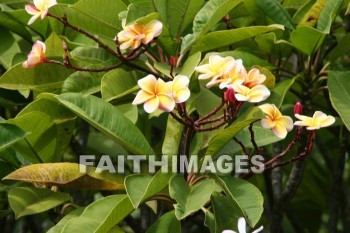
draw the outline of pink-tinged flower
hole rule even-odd
[[[235,61],[232,57],[226,57],[224,58],[218,55],[213,55],[209,57],[209,63],[207,64],[201,65],[196,67],[195,70],[200,73],[203,73],[199,75],[198,79],[202,80],[203,79],[207,79],[212,78],[212,81],[206,85],[208,88],[216,84],[216,80],[225,74],[229,72]]]
[[[313,115],[313,117],[310,117],[298,114],[295,114],[295,117],[301,121],[297,121],[293,124],[299,126],[306,126],[308,130],[314,130],[319,129],[325,127],[327,127],[331,125],[335,122],[335,118],[332,116],[328,115],[328,116],[324,113],[320,111],[316,111]]]
[[[263,128],[271,129],[277,137],[282,138],[282,139],[286,137],[288,131],[289,133],[293,128],[293,121],[291,117],[287,116],[283,116],[276,106],[273,104],[264,104],[258,107],[266,114],[266,119],[261,119],[261,124]]]
[[[253,103],[257,103],[267,99],[270,95],[270,91],[269,90],[266,86],[262,85],[258,85],[251,88],[248,87],[241,84],[235,84],[231,86],[235,92],[235,96],[238,101],[247,101]]]
[[[182,103],[186,101],[190,96],[190,91],[188,88],[189,82],[189,78],[186,76],[182,75],[178,75],[173,79],[171,89],[172,87],[172,92],[174,100],[177,103]]]
[[[151,113],[158,109],[160,109],[164,111],[169,112],[173,110],[175,106],[175,102],[172,95],[172,82],[165,83],[162,79],[156,79],[153,75],[149,75],[137,81],[141,89],[137,94],[132,104],[136,105],[144,103],[144,108],[147,113]]]
[[[233,64],[228,73],[224,74],[222,78],[216,81],[219,82],[220,82],[219,88],[222,89],[223,89],[229,86],[230,85],[238,84],[242,84],[246,79],[247,73],[245,67],[243,66],[243,62],[241,59],[237,59]]]
[[[30,4],[28,4],[25,6],[25,10],[26,10],[28,14],[33,15],[28,22],[28,25],[32,24],[37,18],[41,17],[41,19],[44,19],[48,13],[48,9],[53,6],[57,4],[56,0],[34,0],[34,5]]]
[[[263,83],[266,79],[266,77],[265,75],[260,73],[259,69],[255,68],[251,69],[246,77],[245,82],[244,80],[244,85],[250,88],[251,88],[258,85]]]
[[[238,229],[238,233],[246,233],[247,232],[246,229],[246,220],[242,217],[238,219]],[[251,232],[253,233],[257,233],[262,231],[263,230],[263,226],[262,226],[257,229]],[[221,232],[224,233],[237,233],[237,232],[236,232],[232,230],[225,230]]]
[[[42,42],[41,41],[37,41],[33,44],[32,49],[28,55],[28,57],[27,59],[22,65],[23,68],[30,68],[35,66],[41,63],[46,62],[45,53],[46,49],[46,45]]]
[[[124,50],[130,47],[133,49],[139,48],[138,47],[142,44],[140,43],[147,44],[155,38],[161,34],[163,25],[160,21],[156,20],[152,20],[145,25],[143,25],[136,23],[131,25],[123,26],[123,30],[118,33],[117,37],[119,42],[123,44],[120,45],[120,49]]]

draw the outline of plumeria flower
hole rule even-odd
[[[246,79],[247,74],[246,70],[243,65],[243,61],[240,59],[236,59],[231,69],[229,70],[228,74],[224,74],[221,80],[219,80],[220,82],[219,88],[222,89],[226,88],[229,85],[238,84],[242,84]]]
[[[267,99],[270,95],[270,91],[269,90],[266,86],[262,85],[258,85],[251,88],[248,87],[241,84],[235,84],[229,86],[232,87],[235,92],[235,96],[238,101],[247,101],[253,103],[257,103]]]
[[[238,223],[238,233],[247,233],[246,232],[246,221],[242,216],[240,219],[239,217]],[[263,230],[263,226],[260,227],[252,232],[253,233],[257,233],[262,231]],[[221,233],[237,233],[237,232],[236,232],[232,230],[225,230]]]
[[[171,89],[174,100],[177,103],[182,103],[186,101],[190,96],[190,91],[188,88],[189,82],[189,78],[186,76],[182,75],[179,75],[175,76],[172,82],[172,86]]]
[[[263,83],[266,79],[266,77],[265,75],[260,73],[259,69],[255,68],[251,69],[246,77],[245,82],[244,80],[244,85],[250,88],[251,88],[258,85]]]
[[[328,116],[324,113],[320,111],[316,111],[313,115],[313,117],[310,117],[298,114],[295,114],[295,117],[301,121],[297,121],[293,124],[299,126],[306,126],[307,128],[307,130],[314,130],[319,129],[323,127],[327,127],[331,125],[335,122],[335,118],[332,116],[328,115]]]
[[[198,78],[200,80],[212,78],[212,81],[206,85],[208,88],[214,85],[216,80],[225,74],[229,72],[230,68],[234,65],[235,60],[231,57],[226,57],[224,58],[218,55],[213,55],[209,57],[209,63],[207,64],[201,65],[196,67],[195,70],[200,73],[201,73]]]
[[[32,24],[37,18],[41,17],[41,19],[44,19],[48,13],[48,9],[53,6],[57,4],[56,0],[34,0],[34,5],[30,4],[28,4],[25,6],[25,10],[26,10],[28,14],[33,15],[28,22],[28,25]]]
[[[158,109],[160,109],[164,111],[169,112],[173,110],[175,106],[175,102],[172,96],[172,82],[165,83],[162,79],[157,79],[152,75],[148,75],[138,81],[138,85],[142,88],[137,94],[132,104],[136,105],[144,103],[144,108],[147,113],[151,113]]]
[[[261,119],[261,124],[263,128],[271,129],[277,137],[282,138],[282,139],[286,137],[288,131],[289,133],[293,128],[293,121],[291,117],[287,116],[283,116],[276,106],[273,104],[264,104],[258,107],[266,114],[266,119]]]
[[[144,25],[142,25],[137,23],[130,25],[127,26],[123,25],[123,30],[118,33],[117,37],[119,42],[123,44],[120,45],[120,49],[126,49],[130,47],[133,49],[139,48],[138,47],[142,44],[140,43],[147,44],[155,38],[161,34],[163,25],[162,24],[159,20],[153,20]]]
[[[23,68],[30,68],[35,66],[41,63],[46,62],[45,53],[46,49],[46,45],[42,42],[41,41],[37,41],[33,44],[32,49],[28,55],[28,57],[27,59],[22,65]]]

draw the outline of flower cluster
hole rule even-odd
[[[161,79],[156,79],[153,75],[149,75],[137,81],[141,89],[137,94],[132,104],[136,105],[144,103],[144,108],[147,113],[151,113],[158,109],[168,112],[173,111],[176,103],[182,103],[186,101],[190,96],[190,90],[188,89],[189,79],[188,77],[183,75],[176,75],[172,81],[165,82]]]
[[[48,13],[48,9],[53,6],[57,4],[56,0],[34,0],[34,5],[32,4],[28,4],[25,6],[25,10],[26,10],[28,14],[33,15],[28,22],[28,25],[31,25],[37,18],[41,17],[41,19],[44,19]]]
[[[125,26],[125,19],[123,22],[123,30],[118,33],[116,39],[121,43],[120,45],[120,49],[124,50],[130,47],[134,49],[138,48],[141,44],[141,43],[146,44],[150,43],[153,39],[161,34],[163,26],[161,22],[157,20],[153,20],[149,22],[145,25],[142,25],[137,23],[130,25]]]
[[[241,59],[236,60],[232,57],[229,56],[224,58],[218,55],[213,55],[209,57],[209,63],[198,66],[194,69],[198,72],[201,73],[198,78],[201,80],[204,79],[212,79],[205,85],[209,88],[215,85],[219,85],[220,89],[228,88],[232,88],[235,93],[235,98],[239,101],[245,101],[253,103],[257,103],[267,99],[270,95],[270,91],[268,89],[263,83],[266,79],[265,75],[260,73],[259,69],[255,68],[251,69],[248,73],[246,70]]]

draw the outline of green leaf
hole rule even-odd
[[[198,183],[191,187],[189,187],[188,183],[184,180],[183,176],[177,175],[172,178],[170,182],[169,191],[171,197],[178,203],[174,205],[176,218],[179,220],[183,219],[192,213],[197,211],[208,202],[212,193],[215,189],[215,183],[213,179],[206,179]]]
[[[49,116],[41,112],[34,111],[12,119],[8,120],[8,123],[14,124],[27,132],[32,132],[26,138],[19,141],[15,143],[12,147],[24,158],[32,163],[36,163],[40,162],[37,156],[39,156],[42,161],[47,162],[55,161],[57,159],[56,154],[57,139],[56,138],[57,129],[52,120]],[[30,146],[28,145],[27,141],[29,142]],[[33,150],[36,152],[34,154]],[[30,124],[27,123],[30,122]]]
[[[291,30],[295,29],[295,27],[293,24],[292,19],[287,10],[276,0],[260,0],[256,2],[261,11],[263,11],[265,15],[272,19],[273,20],[277,23],[284,25],[287,28]]]
[[[211,199],[212,203],[213,210],[214,216],[214,224],[215,228],[213,232],[214,233],[220,233],[225,230],[229,229],[237,231],[237,226],[238,218],[237,214],[239,211],[236,207],[232,202],[231,199],[225,196],[213,195]]]
[[[26,136],[31,133],[28,133],[24,131],[20,128],[15,125],[6,123],[0,123],[0,150],[4,150],[3,149],[8,147],[20,140],[26,137]]]
[[[135,4],[131,4],[126,8],[128,8],[125,24],[127,25],[132,24],[140,18],[146,15],[147,13],[145,12],[143,7],[139,5]]]
[[[97,97],[73,93],[66,93],[56,97],[61,103],[102,132],[109,136],[132,153],[144,155],[149,155],[154,154],[153,150],[142,133],[131,121],[124,117],[120,111],[112,105]]]
[[[271,94],[269,98],[266,101],[266,103],[275,104],[277,108],[280,108],[282,105],[285,97],[287,93],[294,83],[295,79],[295,78],[286,80],[280,82],[271,90]]]
[[[40,185],[51,185],[67,187],[78,189],[105,190],[123,190],[124,188],[123,182],[124,178],[117,174],[108,173],[107,171],[97,172],[95,167],[86,166],[82,164],[63,162],[65,163],[53,163],[35,164],[23,167],[13,172],[4,178],[8,180],[15,180],[32,183]]]
[[[62,88],[62,93],[74,92],[78,92],[84,94],[93,94],[99,92],[101,88],[101,79],[104,73],[95,73],[83,72],[79,71],[70,75],[64,82]]]
[[[194,18],[198,11],[202,6],[204,2],[204,0],[198,0],[194,1],[190,0],[169,0],[166,5],[167,17],[167,21],[169,28],[170,34],[175,38],[179,38],[182,32],[192,23]]]
[[[112,228],[130,213],[133,209],[132,205],[127,195],[121,194],[123,195],[113,195],[106,197],[94,202],[85,208],[84,212],[78,217],[72,219],[66,223],[61,232],[62,233],[83,232],[87,233],[108,232]]]
[[[139,88],[137,85],[137,77],[136,72],[132,71],[126,71],[122,69],[117,69],[110,71],[107,73],[102,77],[101,86],[102,98],[108,102],[122,97],[134,92],[138,90]]]
[[[350,97],[350,78],[349,80],[350,73],[349,71],[345,72],[335,71],[329,71],[328,84],[329,91],[331,103],[334,108],[338,113],[343,121],[348,130],[350,130],[350,110],[348,106],[349,105]]]
[[[83,212],[84,210],[84,208],[76,208],[78,209],[73,210],[67,214],[54,226],[47,231],[47,233],[60,233],[62,230],[65,224],[72,219],[75,218],[79,217]]]
[[[112,40],[115,36],[118,30],[122,29],[121,22],[118,17],[118,13],[127,10],[127,8],[123,1],[119,0],[106,0],[102,3],[98,0],[81,0],[73,5],[69,7],[67,15],[69,22],[91,32],[100,36]]]
[[[291,39],[292,44],[299,50],[304,53],[308,55],[310,55],[316,52],[317,50],[322,44],[324,40],[326,35],[320,31],[316,29],[309,26],[301,26],[292,32]]]
[[[325,4],[325,5],[320,15],[317,25],[317,29],[322,32],[327,34],[330,32],[331,26],[331,25],[342,5],[343,1],[344,0],[328,0]]]
[[[180,233],[181,231],[181,225],[180,221],[178,221],[175,215],[175,211],[169,211],[163,215],[153,224],[150,227],[146,232],[147,233]]]
[[[281,25],[271,25],[267,26],[254,26],[246,27],[235,29],[219,31],[212,32],[205,35],[199,38],[193,47],[191,53],[194,53],[200,51],[205,52],[203,51],[208,51],[212,50],[233,44],[246,39],[254,37],[258,35],[276,30],[284,30],[284,27]]]
[[[175,120],[170,114],[167,121],[166,130],[162,147],[162,154],[165,155],[170,155],[170,156],[174,155],[178,155],[178,147],[173,145],[179,145],[184,125]]]
[[[250,226],[253,227],[256,225],[260,218],[263,211],[263,203],[264,199],[259,189],[252,184],[247,181],[240,179],[232,177],[224,177],[214,176],[216,180],[220,185],[223,189],[225,193],[238,208],[240,212],[247,221]]]
[[[70,200],[70,195],[66,193],[58,192],[54,192],[50,190],[46,189],[39,189],[32,187],[15,187],[10,189],[8,195],[9,203],[11,207],[15,213],[17,219],[24,216],[36,214],[46,211],[64,203]]]
[[[213,156],[234,137],[238,134],[241,130],[257,120],[261,119],[261,110],[258,108],[253,108],[247,115],[249,116],[244,120],[238,119],[229,126],[223,130],[218,134],[214,137],[211,140],[208,145],[208,150],[207,148],[206,154],[210,156]]]
[[[179,74],[184,75],[190,78],[194,72],[194,68],[197,66],[201,59],[201,53],[199,52],[196,53],[188,57],[182,67],[180,67]]]
[[[8,70],[0,79],[0,87],[5,89],[18,90],[51,87],[60,87],[65,79],[74,71],[61,66],[53,64],[41,64],[33,68],[24,69],[21,64],[17,64],[17,65]]]
[[[196,40],[198,38],[206,33],[222,19],[226,15],[233,9],[243,2],[241,0],[211,0],[206,3],[200,10],[195,17],[193,23],[193,33],[195,34],[190,34],[185,37],[182,43],[181,48],[181,53],[184,54],[189,51],[191,47]]]
[[[169,173],[163,173],[160,169],[154,176],[148,175],[136,174],[128,176],[125,180],[125,185],[126,191],[134,207],[138,208],[141,203],[146,200],[155,195],[162,190],[167,187],[170,179],[173,175]]]
[[[32,37],[28,30],[26,29],[25,24],[22,24],[19,22],[12,16],[7,12],[3,11],[3,9],[1,9],[0,12],[0,26],[1,26],[15,33],[29,41],[33,40],[32,39]],[[0,7],[3,8],[1,5]]]
[[[341,38],[337,45],[331,50],[328,56],[329,56],[329,60],[333,62],[338,58],[342,56],[350,51],[350,43],[348,43],[350,40],[350,34],[346,34],[345,36]]]
[[[9,31],[2,28],[0,28],[0,32],[2,40],[0,46],[0,63],[5,69],[9,69],[11,66],[11,62],[16,53],[20,53],[21,51],[19,46],[13,35]]]
[[[273,130],[263,128],[258,124],[260,123],[256,123],[253,127],[255,138],[257,145],[261,147],[267,145],[283,140],[274,135],[275,134],[271,131]],[[220,149],[217,155],[224,155],[222,154],[234,156],[239,152],[243,150],[242,149],[240,145],[233,140],[232,140],[224,146],[224,147]],[[243,130],[239,132],[236,136],[247,148],[254,148],[251,142],[251,135],[248,128],[244,128]]]

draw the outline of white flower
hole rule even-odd
[[[246,233],[246,221],[242,216],[240,219],[239,217],[238,224],[238,228],[239,232],[238,233],[242,233]],[[252,232],[253,233],[257,233],[262,231],[263,230],[263,226],[260,227]],[[238,232],[236,232],[232,230],[225,230],[221,233],[236,233]]]
[[[57,4],[56,0],[34,0],[34,5],[30,4],[28,4],[25,6],[25,10],[26,10],[28,14],[33,15],[28,22],[28,25],[32,24],[37,18],[41,17],[41,19],[44,19],[48,13],[48,9],[53,6]]]

